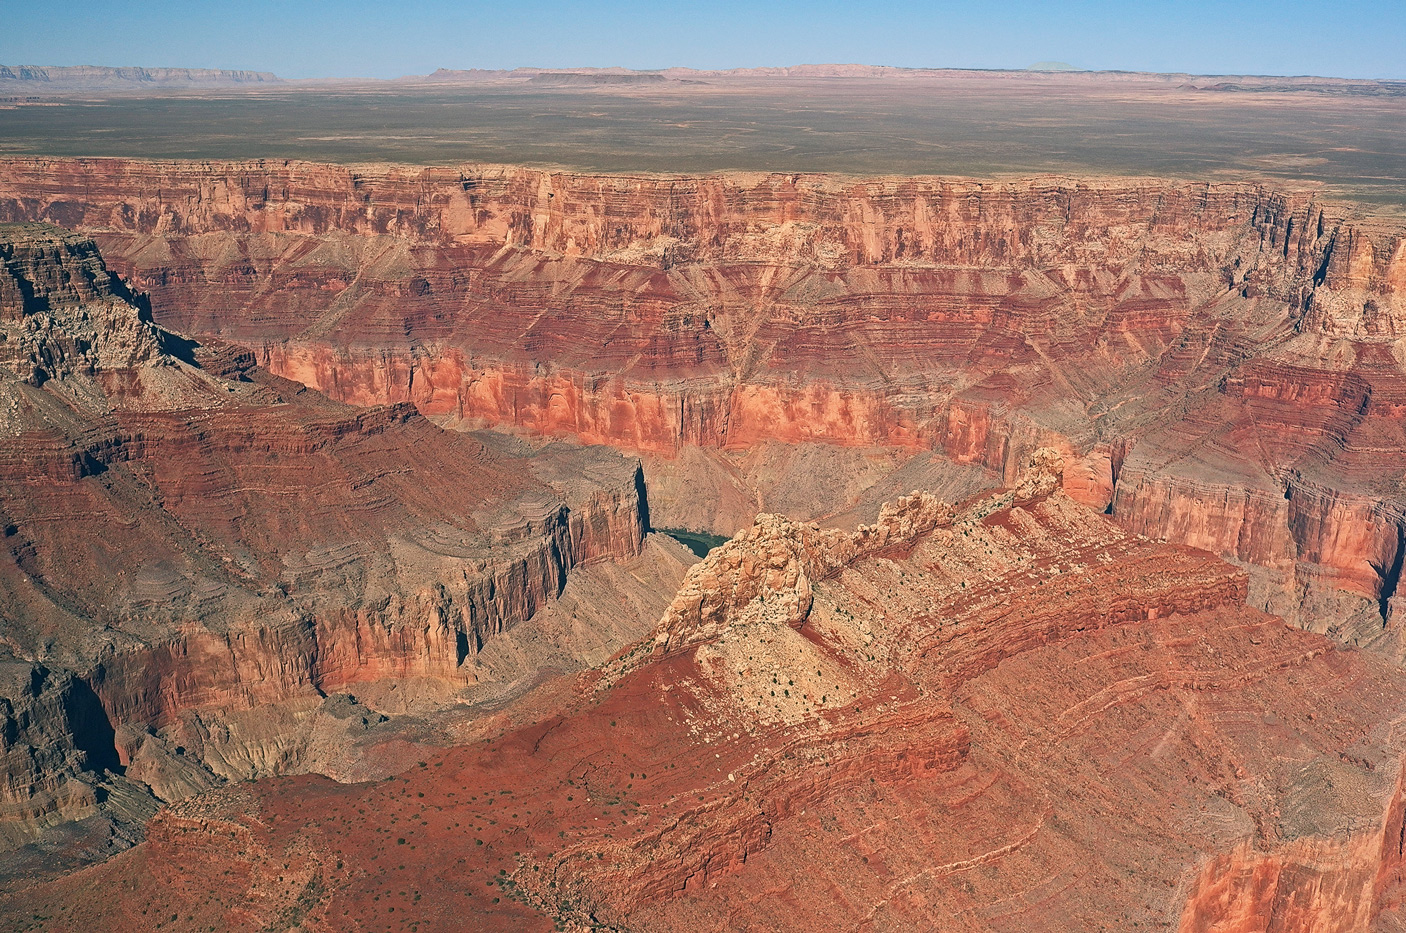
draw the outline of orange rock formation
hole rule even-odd
[[[853,536],[769,518],[699,564],[652,636],[527,714],[487,720],[472,743],[432,753],[392,780],[347,785],[309,776],[228,787],[170,807],[152,822],[147,841],[112,861],[34,886],[22,903],[59,931],[114,921],[139,928],[159,916],[176,929],[297,925],[306,930],[375,929],[897,929],[1048,930],[1091,929],[1389,929],[1399,897],[1402,743],[1379,723],[1400,717],[1406,683],[1397,668],[1244,606],[1246,574],[1205,553],[1135,537],[1058,492],[1058,457],[1047,453],[1022,488],[935,510],[922,496],[897,505],[879,525]],[[100,906],[81,894],[97,884],[114,894]],[[786,599],[810,572],[809,602]]]
[[[32,829],[37,818],[92,809],[94,790],[77,785],[129,764],[150,731],[180,724],[202,708],[224,714],[321,694],[390,677],[473,683],[472,658],[494,634],[529,617],[560,591],[571,568],[596,559],[637,555],[647,526],[638,464],[601,450],[545,451],[529,456],[504,456],[472,437],[436,427],[405,404],[356,410],[256,369],[248,354],[198,347],[153,325],[143,300],[107,272],[91,240],[39,225],[0,228],[0,641],[16,663],[2,746],[12,765],[0,794],[0,839]]]
[[[0,163],[0,217],[49,220],[91,231],[121,272],[152,294],[157,319],[177,329],[246,343],[268,369],[358,405],[412,402],[425,414],[450,421],[497,425],[671,457],[693,446],[738,450],[773,440],[936,451],[1011,479],[1031,449],[1054,445],[1069,459],[1066,490],[1142,533],[1207,548],[1256,567],[1254,603],[1358,643],[1378,638],[1396,594],[1405,518],[1399,485],[1406,391],[1398,336],[1406,320],[1406,237],[1399,226],[1351,219],[1347,208],[1251,185],[1050,178],[996,182],[935,178],[844,179],[802,175],[600,176],[499,167],[344,167],[291,162],[205,163],[14,159]],[[661,516],[691,511],[663,496]]]
[[[0,160],[0,217],[26,222],[0,231],[0,849],[0,922],[19,929],[610,929],[1331,930],[1401,928],[1405,679],[1394,653],[1402,557],[1406,236],[1310,198],[1251,186],[1125,181],[586,176],[515,169]],[[557,435],[639,451],[679,473],[765,441],[862,451],[904,472],[931,453],[988,473],[997,489],[951,503],[919,489],[842,528],[763,512],[661,592],[639,563],[601,573],[590,586],[657,624],[599,633],[597,663],[566,673],[528,662],[591,624],[554,599],[604,557],[636,561],[652,547],[639,462],[546,440]],[[511,682],[474,684],[495,649]],[[534,440],[445,430],[503,425]]]

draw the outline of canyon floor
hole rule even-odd
[[[998,73],[873,74],[451,73],[360,87],[258,85],[185,92],[21,95],[0,105],[0,693],[0,927],[17,930],[314,931],[568,930],[1391,931],[1406,929],[1406,593],[1406,234],[1400,86],[1391,83]]]

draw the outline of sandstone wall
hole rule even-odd
[[[0,225],[0,645],[0,759],[0,845],[15,842],[57,818],[91,815],[151,734],[195,712],[221,717],[290,701],[296,706],[356,684],[389,679],[437,681],[451,689],[474,682],[470,660],[492,637],[529,618],[562,591],[570,571],[586,562],[637,557],[650,526],[640,464],[601,449],[501,451],[478,439],[432,425],[407,403],[356,410],[257,370],[247,352],[201,346],[156,326],[144,301],[108,272],[92,240],[43,225]]]
[[[1403,874],[1403,841],[1406,837],[1406,804],[1399,777],[1393,794],[1386,800],[1380,829],[1336,839],[1313,838],[1297,839],[1265,849],[1248,842],[1209,860],[1199,871],[1178,926],[1179,933],[1236,933],[1260,930],[1309,931],[1335,933],[1370,929],[1384,908],[1399,907]]]
[[[249,344],[267,368],[358,405],[408,402],[453,424],[503,426],[671,457],[687,446],[741,448],[766,440],[937,450],[1012,480],[1028,453],[1043,445],[1064,451],[1068,492],[1144,533],[1203,547],[1276,573],[1287,604],[1313,591],[1351,594],[1385,614],[1396,591],[1402,523],[1397,456],[1403,447],[1406,235],[1398,224],[1359,219],[1350,207],[1252,184],[1046,177],[1002,182],[938,178],[845,179],[808,175],[589,175],[501,166],[337,166],[285,161],[221,162],[13,159],[0,162],[0,219],[45,219],[93,232],[121,273],[151,293],[158,319],[198,334],[217,334]]]
[[[517,543],[518,556],[485,561],[476,573],[448,580],[420,592],[392,593],[367,606],[337,607],[220,632],[196,626],[166,642],[106,657],[86,676],[115,726],[143,724],[158,728],[171,724],[187,709],[249,709],[299,696],[336,692],[359,683],[398,678],[429,678],[467,685],[475,680],[464,664],[490,637],[528,618],[561,591],[571,568],[586,561],[606,558],[622,560],[639,554],[645,533],[638,484],[634,477],[626,487],[608,491],[582,509],[554,508],[540,532]]]

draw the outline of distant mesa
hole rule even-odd
[[[177,92],[221,88],[236,91],[258,91],[271,85],[308,87],[402,85],[466,86],[487,84],[536,88],[603,87],[668,87],[725,82],[813,81],[817,80],[955,82],[962,87],[991,81],[1028,80],[1045,85],[1051,82],[1082,86],[1111,84],[1218,92],[1273,92],[1298,91],[1380,97],[1406,95],[1406,82],[1399,81],[1298,76],[1204,75],[1126,71],[1094,71],[1062,61],[1040,61],[1024,69],[915,68],[841,63],[707,70],[679,67],[640,71],[620,67],[600,68],[585,67],[490,69],[438,69],[426,75],[407,75],[392,79],[341,77],[285,79],[268,72],[217,69],[75,66],[0,65],[0,92],[30,95],[62,95],[77,92]]]
[[[282,79],[270,73],[239,70],[86,66],[58,66],[0,65],[0,87],[20,85],[27,88],[98,89],[120,89],[130,87],[195,87],[282,83]]]
[[[662,74],[652,73],[551,72],[534,74],[529,80],[531,84],[557,87],[574,86],[619,85],[636,85],[664,83],[666,79]]]

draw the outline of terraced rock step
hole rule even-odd
[[[1001,931],[1138,928],[1355,930],[1392,922],[1401,891],[1402,741],[1388,725],[1406,713],[1403,673],[1370,654],[1347,650],[1244,605],[1246,574],[1204,552],[1136,537],[1063,494],[1057,454],[1044,450],[1018,485],[950,508],[920,495],[892,505],[878,524],[853,534],[767,517],[693,567],[651,636],[528,709],[502,709],[457,747],[433,752],[390,780],[343,785],[312,775],[212,790],[161,812],[144,842],[122,858],[44,883],[25,901],[57,930],[80,929],[98,916],[127,923],[174,915],[181,930],[222,923],[253,929],[295,922],[310,930],[414,925],[421,929],[814,930],[962,928]],[[98,909],[80,896],[94,884],[117,894]]]
[[[1101,178],[844,178],[797,174],[597,175],[497,166],[341,166],[282,161],[218,163],[9,158],[0,162],[0,218],[56,221],[91,233],[119,271],[151,294],[157,321],[184,332],[243,343],[267,369],[359,406],[408,402],[435,419],[608,444],[648,457],[658,523],[732,535],[763,510],[805,520],[846,513],[895,471],[938,454],[1008,484],[1033,449],[1053,445],[1068,458],[1066,491],[1141,533],[1206,548],[1252,567],[1254,604],[1355,644],[1381,641],[1396,595],[1405,510],[1400,452],[1405,444],[1406,230],[1304,193],[1254,185]]]
[[[475,658],[492,637],[529,618],[561,593],[573,568],[598,560],[638,558],[649,525],[639,464],[608,450],[552,445],[537,450],[441,429],[405,403],[357,410],[257,369],[246,353],[197,345],[153,325],[144,300],[107,271],[92,240],[41,225],[0,226],[0,643],[18,686],[5,695],[4,782],[0,787],[0,841],[18,842],[59,818],[93,815],[117,774],[141,771],[159,794],[181,796],[224,778],[299,769],[279,722],[305,713],[329,693],[388,680],[428,681],[450,692],[479,681]],[[156,747],[183,749],[158,767]]]

